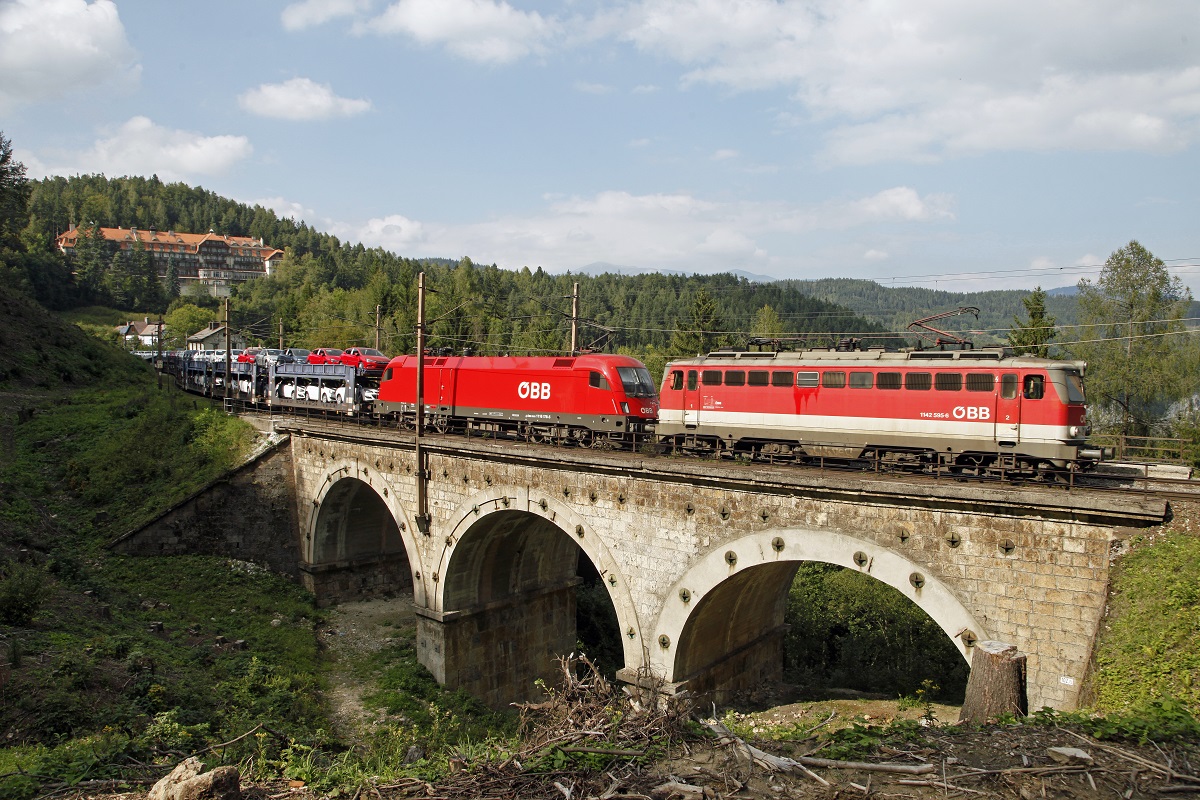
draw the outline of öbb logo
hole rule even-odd
[[[954,418],[960,420],[964,419],[971,420],[990,420],[990,409],[985,406],[958,406],[951,411]]]
[[[549,399],[551,395],[551,388],[548,382],[538,382],[522,381],[518,387],[518,394],[521,399]]]

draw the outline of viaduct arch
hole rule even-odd
[[[557,656],[575,649],[574,593],[579,559],[588,559],[602,577],[618,619],[625,663],[621,678],[635,683],[642,667],[670,685],[717,701],[782,677],[783,616],[788,588],[801,561],[819,561],[863,572],[897,589],[931,616],[968,660],[974,641],[993,638],[1011,642],[1027,653],[1030,707],[1075,708],[1105,598],[1110,544],[1130,529],[1164,522],[1170,510],[1162,500],[950,482],[915,483],[885,476],[849,476],[756,465],[674,459],[449,438],[426,445],[429,527],[415,527],[417,465],[411,442],[392,431],[352,430],[288,421],[301,520],[306,581],[321,598],[354,590],[412,591],[418,622],[417,641],[420,660],[447,686],[463,688],[496,706],[536,696],[535,679],[554,676]]]

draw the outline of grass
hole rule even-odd
[[[1190,521],[1185,520],[1173,528],[1151,538],[1137,537],[1132,542],[1133,548],[1113,568],[1107,614],[1095,647],[1093,670],[1087,696],[1089,706],[1106,713],[1125,713],[1166,700],[1175,701],[1194,715],[1200,715],[1200,537],[1190,530]]]

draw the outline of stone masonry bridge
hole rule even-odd
[[[1100,493],[858,474],[529,445],[452,437],[427,439],[429,526],[418,526],[413,438],[389,430],[277,421],[276,431],[290,433],[303,579],[326,602],[369,588],[413,592],[420,660],[446,686],[463,688],[495,706],[535,696],[534,679],[555,674],[555,656],[576,649],[575,596],[579,558],[590,561],[606,587],[619,621],[625,666],[618,676],[632,683],[648,673],[715,702],[780,679],[787,593],[801,561],[822,561],[865,573],[895,588],[925,611],[969,659],[974,641],[1005,640],[1027,653],[1029,707],[1075,708],[1105,602],[1111,545],[1127,529],[1162,523],[1170,513],[1165,501]]]

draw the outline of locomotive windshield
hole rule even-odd
[[[631,398],[650,397],[656,397],[656,392],[649,371],[644,367],[617,367],[617,371],[626,395]]]
[[[1084,391],[1081,377],[1078,373],[1072,372],[1065,373],[1068,397],[1066,402],[1073,403],[1085,403]]]

